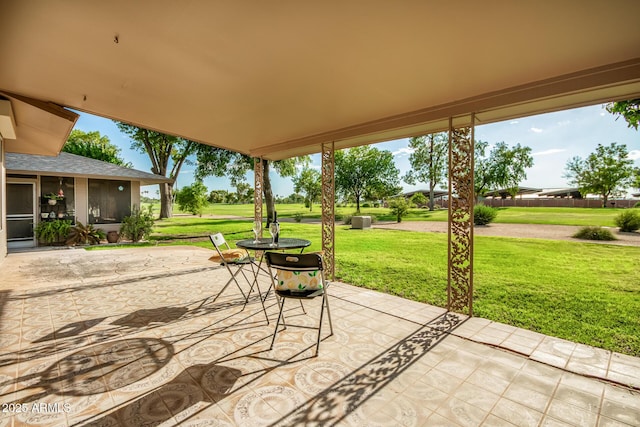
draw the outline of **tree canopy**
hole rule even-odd
[[[475,144],[474,189],[476,198],[485,194],[490,188],[501,189],[508,189],[512,195],[516,194],[518,190],[520,182],[526,179],[526,168],[533,167],[533,159],[530,147],[524,147],[517,143],[514,147],[510,147],[504,142],[499,142],[493,147],[488,156],[486,153],[488,146],[488,142],[478,140]]]
[[[235,152],[202,144],[196,148],[197,165],[195,175],[197,179],[203,179],[208,176],[228,176],[232,185],[237,188],[240,183],[246,182],[246,173],[254,170],[254,161],[252,157]],[[275,200],[273,196],[270,173],[270,164],[281,177],[291,177],[295,175],[297,166],[302,165],[306,165],[310,161],[309,156],[303,156],[272,162],[265,159],[262,160],[263,168],[263,193],[265,202],[267,209],[267,223],[271,220],[275,211]]]
[[[173,189],[174,182],[177,178],[184,163],[186,163],[189,155],[193,154],[196,148],[199,144],[195,142],[138,127],[120,122],[115,122],[120,131],[129,136],[132,139],[131,148],[143,153],[147,153],[152,165],[150,170],[155,174],[164,176],[173,180],[173,182],[160,184],[161,207],[160,218],[167,218],[172,216]]]
[[[614,142],[608,146],[598,145],[594,153],[589,154],[585,160],[577,156],[568,161],[565,170],[565,177],[569,179],[570,183],[576,185],[583,195],[591,193],[600,195],[603,201],[603,207],[607,206],[608,198],[622,191],[626,187],[633,184],[634,174],[633,160],[628,158],[628,151],[625,144],[618,144]]]
[[[616,119],[621,116],[627,121],[628,127],[632,127],[637,130],[640,120],[640,98],[630,100],[615,102],[607,104],[605,107],[607,111],[613,114],[618,116]]]
[[[409,147],[413,150],[409,158],[412,169],[404,177],[404,181],[413,186],[416,182],[424,182],[428,184],[430,189],[429,204],[429,210],[434,210],[434,191],[436,186],[446,183],[448,148],[448,136],[444,133],[439,133],[423,136],[410,138],[409,143]]]
[[[81,130],[76,129],[72,130],[68,139],[61,151],[107,162],[121,166],[131,168],[132,164],[124,160],[121,156],[121,149],[115,145],[111,143],[109,137],[105,135],[101,135],[98,131],[85,132]]]
[[[202,216],[203,211],[208,202],[208,190],[202,181],[194,181],[191,185],[184,187],[178,191],[176,191],[176,200],[181,210],[190,212],[193,215],[197,215]]]
[[[364,196],[371,199],[380,199],[397,194],[401,191],[399,184],[399,171],[394,163],[393,155],[390,151],[382,150],[369,146],[363,146],[335,152],[335,181],[336,191],[347,197],[352,196],[356,203],[356,211],[360,212],[360,202]]]
[[[317,170],[308,167],[304,167],[297,176],[293,176],[294,191],[297,193],[302,193],[306,195],[306,199],[309,204],[309,210],[312,211],[313,202],[314,204],[321,195],[322,191],[321,173]]]

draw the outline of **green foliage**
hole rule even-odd
[[[634,208],[640,208],[640,202],[636,202],[634,206]]]
[[[403,197],[395,197],[397,198],[390,199],[388,203],[391,212],[395,217],[398,223],[401,222],[403,217],[407,215],[412,204]]]
[[[120,230],[120,235],[125,238],[132,240],[133,242],[137,242],[144,238],[148,238],[148,237],[153,229],[154,224],[154,220],[152,212],[152,207],[149,205],[145,211],[141,210],[136,206],[134,204],[131,215],[124,218]]]
[[[400,192],[399,183],[399,171],[396,167],[393,158],[393,154],[389,151],[382,151],[370,146],[362,146],[346,150],[336,151],[335,156],[335,179],[336,191],[346,198],[353,197],[356,204],[356,212],[360,213],[360,201],[364,198],[371,200],[378,200]]]
[[[299,223],[301,222],[303,218],[303,214],[298,212],[297,211],[294,215],[294,218],[295,222]]]
[[[615,224],[619,227],[621,232],[634,232],[640,228],[640,212],[634,209],[630,209],[622,211],[615,219]]]
[[[188,186],[184,187],[179,191],[176,192],[176,202],[178,203],[180,210],[189,212],[193,215],[197,215],[202,216],[204,208],[208,203],[208,190],[204,184],[200,181],[196,181]]]
[[[474,206],[474,225],[487,225],[494,221],[498,214],[498,210],[494,208],[480,204]]]
[[[71,220],[64,220],[57,219],[49,221],[40,221],[35,228],[35,234],[38,239],[49,244],[60,242],[64,240],[68,234],[71,227]]]
[[[304,167],[297,176],[293,176],[294,189],[296,193],[302,193],[306,195],[305,200],[305,204],[306,206],[308,203],[309,211],[312,211],[313,203],[317,201],[320,197],[322,192],[321,174],[318,170],[312,169],[308,167]]]
[[[232,186],[238,188],[239,183],[245,183],[247,172],[253,171],[255,167],[253,158],[243,154],[206,145],[200,144],[196,149],[197,165],[195,173],[195,178],[201,180],[208,176],[225,176],[229,178]],[[265,159],[262,160],[263,174],[263,194],[266,207],[266,218],[272,218],[275,210],[275,199],[273,195],[270,174],[271,165],[281,177],[291,177],[295,175],[298,166],[306,166],[311,161],[309,156],[298,157],[271,162]]]
[[[595,152],[590,154],[585,160],[577,156],[567,162],[565,176],[571,184],[578,186],[582,194],[592,193],[601,195],[603,202],[603,207],[606,207],[609,197],[619,192],[624,188],[632,184],[634,173],[633,160],[628,157],[628,151],[626,145],[613,143],[608,146],[598,145]]]
[[[610,241],[617,240],[613,235],[609,229],[600,227],[582,227],[578,232],[573,235],[574,238],[589,240]]]
[[[445,183],[446,179],[448,150],[448,136],[444,133],[426,135],[424,136],[410,138],[409,147],[413,150],[409,158],[411,166],[411,170],[407,173],[403,179],[409,184],[414,184],[417,182],[423,182],[429,185],[430,193],[430,197],[423,202],[413,202],[419,205],[423,205],[428,201],[430,210],[433,210],[433,203],[435,186]]]
[[[415,194],[411,196],[410,201],[413,204],[419,207],[424,205],[431,200],[424,195],[424,194],[420,192],[416,192]],[[432,205],[431,202],[430,205]]]
[[[176,181],[184,163],[190,163],[186,158],[194,153],[198,143],[181,138],[157,132],[120,122],[115,122],[119,130],[131,138],[131,148],[135,150],[148,155],[151,162],[151,172],[158,175],[164,176]],[[172,217],[173,183],[159,184],[161,200],[160,211],[160,218]]]
[[[129,162],[126,162],[121,156],[121,149],[117,146],[111,143],[109,138],[100,134],[98,131],[86,132],[76,129],[72,130],[68,139],[61,151],[107,162],[132,169],[133,165]]]
[[[228,192],[225,190],[213,190],[209,193],[208,200],[211,203],[226,203],[228,200]]]
[[[86,244],[95,245],[100,244],[100,241],[106,238],[105,232],[101,229],[96,229],[93,224],[85,225],[78,221],[75,226],[71,227],[66,240],[66,245],[72,245],[74,246],[80,244],[84,245]]]
[[[521,181],[526,179],[526,173],[525,169],[533,166],[533,159],[530,147],[523,147],[518,144],[511,148],[506,143],[502,142],[497,143],[492,149],[488,156],[485,154],[489,143],[482,141],[477,141],[475,144],[474,189],[476,198],[485,194],[490,188],[501,189],[505,188],[512,189],[516,192]]]
[[[638,130],[638,126],[640,121],[640,98],[630,100],[615,102],[607,104],[606,107],[607,111],[613,114],[618,116],[622,116],[628,123],[628,127],[632,127]]]

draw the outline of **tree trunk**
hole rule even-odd
[[[603,208],[606,208],[607,206],[608,198],[607,194],[603,194]]]
[[[430,184],[429,203],[429,211],[434,211],[434,185],[435,185],[432,181]]]
[[[264,201],[266,205],[267,214],[266,218],[266,222],[267,228],[272,221],[275,210],[275,206],[269,174],[269,161],[265,159],[262,160],[263,168],[263,189]]]
[[[172,217],[173,189],[173,183],[163,183],[159,184],[160,196],[161,201],[160,204],[160,219],[168,218]]]

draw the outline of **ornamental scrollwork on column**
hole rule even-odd
[[[325,272],[328,278],[335,281],[335,255],[334,251],[335,243],[335,182],[334,143],[322,144],[322,244],[322,248],[326,265]]]
[[[471,125],[458,128],[454,128],[450,119],[449,140],[449,220],[448,243],[448,310],[465,313],[471,315],[473,311],[472,303],[473,297],[473,217],[474,195],[474,162],[473,119],[472,115]]]
[[[262,222],[263,214],[263,166],[261,158],[254,158],[254,220]],[[258,237],[262,237],[262,229],[261,229]]]

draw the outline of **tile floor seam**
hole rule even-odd
[[[620,382],[607,377],[605,378],[595,375],[575,371],[564,367],[560,367],[540,360],[532,359],[529,355],[510,348],[475,340],[471,337],[466,337],[454,334],[455,329],[451,332],[447,332],[447,335],[451,334],[465,340],[488,346],[495,349],[526,358],[528,360],[553,368],[558,369],[564,372],[574,374],[586,378],[598,380],[602,382],[621,387],[637,392],[640,392],[640,386],[637,386]],[[568,365],[568,359],[566,365]]]

